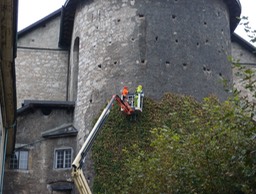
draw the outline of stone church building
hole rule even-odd
[[[238,0],[163,0],[159,1],[153,0],[67,0],[62,8],[24,29],[18,33],[16,67],[17,103],[17,130],[15,155],[7,159],[5,170],[4,193],[9,194],[32,194],[37,193],[66,194],[77,193],[71,177],[71,163],[76,155],[91,129],[93,120],[113,94],[119,94],[124,84],[134,91],[138,84],[142,84],[146,96],[157,100],[161,98],[165,92],[173,92],[193,96],[199,100],[211,94],[216,94],[221,100],[226,99],[230,94],[224,89],[223,80],[227,81],[229,88],[233,84],[232,66],[228,56],[241,59],[242,64],[251,66],[256,65],[256,57],[252,52],[255,48],[233,33],[239,22],[237,18],[241,12],[241,7]],[[91,186],[93,183],[92,162],[88,160],[85,173]]]

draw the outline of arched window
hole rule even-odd
[[[71,78],[72,76],[72,80],[71,84],[72,82],[71,91],[72,91],[71,96],[72,99],[70,100],[76,101],[77,99],[78,82],[78,78],[79,64],[79,38],[78,36],[75,40],[73,50],[73,55],[72,74]]]

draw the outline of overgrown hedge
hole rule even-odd
[[[220,103],[213,97],[206,98],[200,103],[190,97],[171,94],[166,94],[160,102],[156,102],[147,98],[145,99],[143,112],[135,118],[130,118],[123,115],[117,106],[114,107],[109,117],[95,143],[93,147],[93,159],[95,163],[96,176],[94,182],[94,193],[105,193],[110,194],[119,193],[148,193],[153,194],[168,193],[256,193],[256,135],[255,125],[250,116],[244,114],[243,110],[231,101]]]

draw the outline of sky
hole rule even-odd
[[[18,31],[19,31],[25,28],[43,18],[53,12],[59,9],[65,4],[66,0],[17,0],[19,1],[18,16]]]
[[[25,28],[43,18],[56,10],[60,8],[65,4],[66,0],[19,0],[18,21],[18,31],[19,31]],[[240,15],[248,17],[250,23],[248,24],[253,28],[251,29],[256,29],[256,0],[240,0],[242,7],[242,14]],[[249,41],[249,39],[246,34],[243,28],[243,25],[239,25],[236,30],[235,32],[239,35],[243,37],[245,39]],[[254,45],[256,46],[256,42]]]
[[[249,26],[254,30],[256,30],[256,0],[240,0],[240,2],[242,6],[242,10],[241,17],[243,16],[248,17],[249,22]],[[235,31],[235,33],[236,33],[252,44],[256,47],[256,43],[254,43],[250,42],[250,38],[247,35],[244,29],[244,26],[239,24]]]

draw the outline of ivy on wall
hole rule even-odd
[[[205,98],[202,102],[198,102],[191,97],[172,94],[166,94],[161,101],[157,102],[145,97],[143,112],[134,118],[123,116],[118,107],[115,106],[104,126],[93,147],[93,159],[95,163],[95,168],[96,176],[94,182],[94,193],[211,193],[256,193],[256,133],[255,124],[250,115],[243,110],[237,100],[229,100],[224,102],[220,102],[214,97]]]

